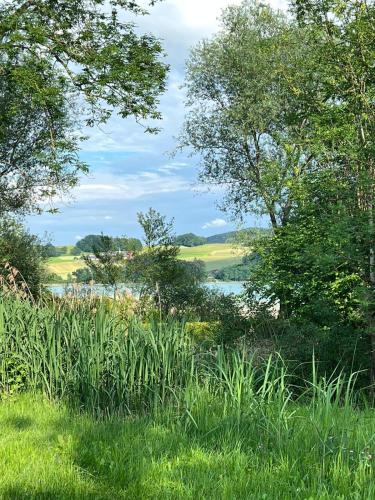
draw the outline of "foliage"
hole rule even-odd
[[[294,2],[290,15],[285,16],[254,0],[245,0],[241,5],[228,8],[222,16],[222,27],[219,33],[193,50],[187,68],[188,113],[180,145],[190,147],[201,156],[201,178],[206,182],[225,185],[227,189],[226,207],[241,215],[251,212],[269,216],[274,236],[254,244],[261,259],[256,273],[251,274],[249,288],[253,304],[263,297],[273,306],[280,305],[280,321],[288,320],[293,331],[302,330],[300,359],[306,359],[315,348],[330,367],[335,361],[335,352],[346,359],[356,357],[357,361],[366,353],[372,365],[372,383],[375,384],[375,275],[374,208],[375,150],[373,138],[375,129],[374,86],[374,35],[375,5],[373,1],[311,0]]]
[[[236,231],[232,231],[210,236],[206,238],[208,243],[231,243],[236,242],[239,240],[241,241],[244,237],[247,240],[254,238],[260,235],[270,234],[270,229],[265,228],[249,227],[251,228],[240,229]]]
[[[350,202],[352,187],[345,179],[339,178],[339,173],[327,171],[306,179],[301,192],[298,208],[286,226],[278,230],[273,237],[257,242],[260,257],[247,285],[251,303],[257,302],[261,296],[273,309],[278,302],[281,308],[280,318],[287,321],[279,335],[279,341],[287,357],[303,362],[307,361],[315,351],[316,359],[330,372],[339,362],[346,366],[352,365],[357,369],[369,367],[369,338],[366,332],[366,320],[364,304],[367,288],[363,280],[363,272],[367,264],[367,256],[361,239],[364,223],[359,214],[354,218]]]
[[[244,305],[240,297],[233,295],[228,295],[218,291],[202,286],[193,293],[195,294],[191,294],[189,306],[185,311],[185,315],[189,314],[190,318],[203,322],[209,322],[217,325],[216,332],[215,341],[220,344],[226,344],[231,345],[242,337],[249,337],[250,329],[250,324],[249,320],[244,313]]]
[[[115,250],[122,251],[130,251],[134,252],[142,249],[142,244],[140,240],[135,238],[119,237],[115,237],[105,236],[111,239],[111,244]],[[91,253],[95,251],[100,251],[105,249],[101,247],[103,244],[102,235],[88,235],[78,241],[75,248],[82,252]]]
[[[226,187],[227,193],[223,206],[239,216],[250,212],[268,216],[273,227],[282,225],[287,221],[292,204],[290,189],[311,166],[312,155],[302,147],[309,142],[309,131],[306,120],[306,114],[318,71],[306,77],[311,48],[304,33],[291,18],[256,0],[245,0],[241,5],[228,7],[221,17],[221,30],[210,39],[202,42],[193,50],[187,65],[186,83],[189,109],[180,139],[180,146],[189,148],[200,157],[201,167],[200,179],[205,182]]]
[[[82,250],[79,247],[75,246],[69,251],[70,255],[76,256],[80,256],[82,254]]]
[[[252,269],[256,264],[258,257],[254,255],[242,257],[242,263],[240,264],[225,267],[219,270],[212,271],[213,278],[224,281],[245,281],[249,280],[251,275]]]
[[[214,344],[217,338],[217,335],[220,327],[220,323],[216,322],[207,322],[198,321],[194,322],[186,322],[186,330],[187,334],[191,335],[194,341],[200,344]]]
[[[133,116],[138,120],[148,118],[160,118],[157,110],[158,96],[164,89],[166,67],[160,60],[162,50],[159,42],[151,35],[139,34],[133,23],[120,21],[124,15],[144,13],[135,2],[116,0],[110,2],[111,8],[107,9],[104,0],[63,0],[56,2],[41,0],[16,0],[12,2],[2,1],[0,5],[0,35],[1,43],[0,72],[0,182],[1,200],[0,213],[40,210],[42,201],[51,201],[56,194],[61,194],[75,185],[79,174],[87,171],[87,166],[78,159],[79,144],[82,138],[77,132],[84,125],[92,126],[107,121],[114,110],[123,117]]]
[[[141,296],[151,296],[160,311],[168,312],[172,307],[181,308],[188,306],[191,296],[205,276],[203,263],[199,261],[189,263],[177,260],[180,251],[173,233],[173,221],[169,221],[151,207],[147,213],[138,213],[138,220],[144,232],[144,248],[142,252],[138,252],[129,262],[128,273],[130,280],[140,282],[142,286]]]
[[[55,273],[48,273],[45,279],[45,283],[46,283],[54,284],[65,283],[65,280],[59,274]]]
[[[2,219],[0,222],[0,275],[6,280],[9,274],[10,269],[14,269],[14,282],[20,286],[27,285],[27,290],[36,298],[40,293],[47,276],[45,265],[46,258],[45,247],[39,238],[31,234],[18,222],[12,219]]]
[[[176,237],[175,241],[176,245],[189,247],[193,247],[203,245],[207,243],[207,239],[205,237],[194,235],[196,234],[190,233],[185,233],[187,234],[180,235]]]
[[[94,277],[91,269],[87,267],[83,268],[82,268],[75,270],[72,274],[74,278],[77,283],[89,283],[89,282],[94,280]]]
[[[90,255],[84,256],[84,260],[90,271],[94,281],[106,286],[112,287],[114,291],[114,295],[116,295],[117,287],[118,283],[124,282],[125,278],[125,264],[124,255],[116,249],[116,246],[113,239],[109,236],[101,235],[99,242],[98,248],[94,248],[94,255]]]
[[[52,244],[52,243],[48,243],[45,245],[44,252],[47,258],[62,256],[60,255],[65,255],[67,252],[67,247],[57,247]]]

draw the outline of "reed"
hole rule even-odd
[[[0,302],[0,388],[2,392],[26,391],[43,392],[51,398],[64,398],[79,407],[93,412],[131,414],[156,413],[170,404],[176,413],[193,416],[197,395],[204,392],[207,399],[219,401],[223,415],[235,411],[237,421],[241,420],[244,411],[253,412],[252,408],[276,407],[281,420],[287,406],[292,405],[293,391],[284,365],[279,358],[271,357],[262,363],[256,362],[245,349],[229,350],[220,346],[204,351],[194,344],[183,323],[172,319],[144,324],[134,315],[125,319],[107,306],[105,301],[74,301],[67,303],[34,304],[10,297],[4,297]],[[353,377],[346,381],[341,374],[329,381],[315,377],[305,388],[303,395],[313,401],[329,405],[340,402],[350,405],[353,399]]]

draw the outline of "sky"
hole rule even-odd
[[[65,199],[58,202],[59,213],[31,216],[26,220],[31,232],[50,239],[57,245],[73,244],[87,234],[98,234],[102,232],[112,235],[142,236],[137,221],[137,213],[152,207],[175,221],[175,232],[179,234],[190,232],[206,236],[235,229],[236,225],[227,215],[218,209],[223,194],[220,189],[213,192],[198,185],[199,157],[188,157],[186,152],[171,156],[176,147],[176,137],[182,125],[185,112],[183,83],[185,63],[191,48],[201,40],[210,36],[218,30],[220,12],[228,5],[241,3],[241,0],[165,0],[149,10],[150,14],[136,19],[140,31],[152,33],[162,40],[170,70],[166,92],[161,96],[159,108],[163,117],[160,123],[161,131],[158,135],[149,135],[131,118],[124,120],[115,115],[101,129],[89,129],[90,138],[82,145],[81,157],[90,167],[90,174],[81,177],[79,186]],[[265,0],[274,7],[286,8],[287,0]],[[265,225],[264,221],[250,217],[245,224],[251,226]]]

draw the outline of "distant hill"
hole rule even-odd
[[[209,243],[228,243],[232,241],[237,237],[238,233],[246,232],[253,232],[255,236],[255,234],[266,234],[270,232],[270,230],[266,228],[248,228],[238,231],[234,231],[223,233],[217,234],[206,238],[208,244]]]
[[[270,232],[270,230],[265,228],[249,228],[238,231],[233,231],[217,234],[209,237],[199,236],[193,233],[188,233],[180,235],[176,237],[175,242],[178,245],[186,247],[193,247],[200,246],[205,244],[228,243],[233,242],[239,233],[243,232],[246,233],[251,232],[255,235],[260,233],[261,234],[265,234]]]

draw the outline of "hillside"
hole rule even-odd
[[[248,228],[238,231],[232,231],[213,235],[206,238],[207,243],[226,243],[233,242],[238,235],[238,234],[252,232],[255,234],[266,234],[270,232],[270,230],[266,228]]]
[[[181,247],[180,259],[190,261],[196,259],[203,260],[206,264],[207,271],[218,270],[231,265],[240,263],[242,259],[242,252],[231,244],[225,243],[212,243],[193,247]],[[85,266],[84,262],[78,257],[71,255],[62,255],[57,257],[53,257],[48,260],[48,270],[57,275],[64,280],[68,279],[68,275],[73,273],[76,270]]]

